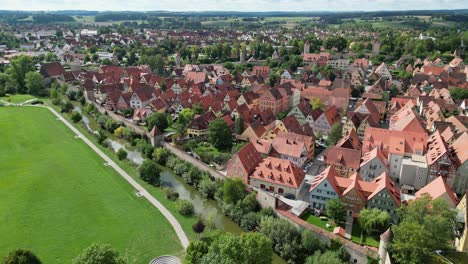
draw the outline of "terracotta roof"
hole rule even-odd
[[[259,153],[269,155],[270,151],[271,151],[272,145],[270,141],[263,139],[259,139],[257,140],[251,140],[251,142],[255,148]]]
[[[369,200],[379,194],[382,190],[386,189],[388,193],[398,207],[400,206],[401,202],[400,191],[393,181],[390,178],[386,172],[383,172],[381,175],[374,179],[371,183],[376,185],[375,189],[367,199]]]
[[[372,150],[363,154],[362,159],[360,166],[360,167],[364,166],[368,162],[372,160],[377,157],[384,165],[387,169],[388,171],[389,169],[389,165],[387,159],[387,158],[383,152],[378,148],[377,147]]]
[[[40,72],[43,76],[47,78],[49,77],[53,77],[62,75],[66,72],[60,62],[53,62],[51,63],[41,64]]]
[[[153,127],[149,134],[152,137],[156,137],[154,136],[162,135],[161,131],[156,127],[158,126],[153,126]]]
[[[322,182],[323,182],[326,178],[338,195],[341,195],[341,192],[336,180],[339,176],[334,169],[330,166],[329,165],[326,169],[319,174],[314,177],[309,190],[309,192],[313,190]]]
[[[418,191],[416,193],[416,198],[420,198],[423,194],[427,194],[431,196],[431,198],[435,200],[435,199],[439,198],[445,194],[447,194],[449,199],[453,204],[454,207],[458,202],[456,195],[453,191],[444,180],[442,176],[440,176],[434,180]]]
[[[267,157],[258,165],[253,173],[250,177],[251,179],[255,179],[276,184],[297,189],[300,187],[305,177],[305,172],[295,165],[290,161],[271,157]]]
[[[406,153],[409,154],[414,154],[419,150],[423,155],[425,152],[428,135],[423,133],[407,132],[402,131],[390,130],[379,128],[368,127],[365,131],[364,140],[362,146],[364,152],[370,151],[376,147],[380,148],[385,155],[388,155],[389,153],[398,154],[402,155]]]
[[[342,166],[348,168],[358,169],[360,165],[360,160],[361,152],[358,150],[351,149],[333,146],[327,149],[324,155],[324,161],[326,164],[333,165]]]
[[[385,241],[383,242],[388,242],[392,241],[393,237],[393,234],[391,230],[391,227],[389,227],[384,233],[380,235],[380,240]]]
[[[456,156],[457,157],[460,164],[463,164],[467,159],[468,161],[468,150],[467,152],[468,146],[468,132],[464,132],[452,143],[452,147]]]
[[[441,135],[438,131],[436,131],[429,137],[427,141],[428,149],[426,156],[427,161],[428,165],[432,165],[432,164],[440,159],[443,155],[448,154],[449,158],[452,158],[452,156],[445,141],[443,139]]]
[[[186,73],[186,79],[193,82],[194,84],[205,83],[207,79],[207,75],[206,72],[197,72],[191,71]]]
[[[343,137],[336,145],[337,147],[348,148],[357,150],[361,150],[362,145],[354,128],[353,128],[350,130],[346,131],[345,135]]]
[[[427,133],[425,128],[426,126],[423,120],[415,110],[408,106],[412,103],[407,103],[404,107],[397,111],[390,119],[390,124],[389,129],[392,130],[404,131],[420,133]]]

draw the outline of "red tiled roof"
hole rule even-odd
[[[453,191],[444,180],[442,176],[440,176],[434,180],[418,191],[416,193],[416,199],[420,197],[424,194],[429,194],[433,200],[439,198],[445,194],[447,194],[449,199],[453,204],[454,207],[458,202],[458,199]]]
[[[290,161],[271,157],[267,157],[257,166],[255,170],[249,178],[285,186],[297,189],[300,187],[305,177],[305,172],[295,165]]]

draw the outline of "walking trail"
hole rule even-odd
[[[69,122],[64,118],[56,111],[52,108],[48,106],[34,106],[37,107],[41,107],[49,109],[56,117],[60,120],[77,135],[92,149],[101,157],[127,181],[131,185],[144,197],[155,207],[160,211],[169,222],[172,226],[176,233],[184,249],[188,247],[189,243],[189,239],[182,228],[180,224],[172,214],[157,200],[142,186],[138,183],[104,153],[93,143],[78,130]]]

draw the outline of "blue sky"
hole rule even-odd
[[[0,0],[0,10],[96,10],[100,11],[111,10],[121,11],[126,10],[144,11],[155,10],[184,11],[291,11],[361,11],[384,10],[405,10],[440,9],[468,9],[468,0]]]

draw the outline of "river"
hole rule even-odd
[[[216,201],[204,198],[195,188],[185,183],[183,179],[168,169],[161,173],[161,180],[163,185],[171,188],[179,193],[179,199],[188,200],[194,205],[195,214],[201,215],[205,222],[211,221],[216,229],[218,229],[238,235],[244,231],[234,222],[224,215],[221,208],[218,205]],[[144,160],[144,159],[141,153],[137,151],[131,151],[126,148],[125,145],[113,140],[107,139],[114,151],[116,152],[121,148],[127,151],[128,155],[127,158],[136,164],[141,164]],[[287,263],[282,259],[278,255],[274,254],[272,263],[277,264],[282,264]]]

